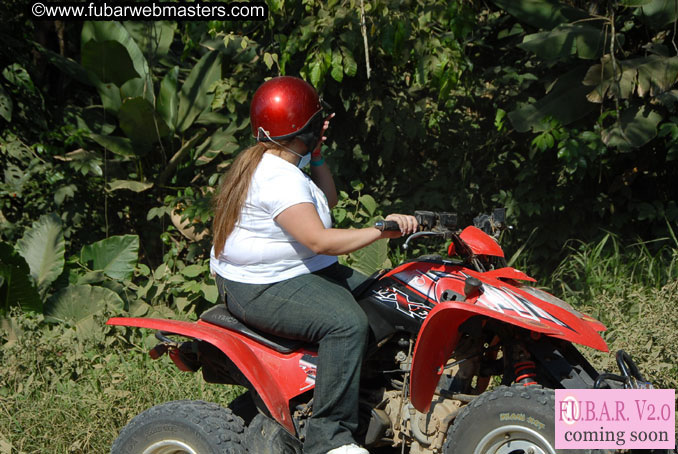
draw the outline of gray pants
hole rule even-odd
[[[229,310],[242,321],[262,331],[283,337],[315,343],[319,345],[317,372],[313,401],[313,413],[308,424],[304,446],[304,454],[322,454],[337,447],[354,442],[353,435],[358,426],[358,402],[361,365],[367,341],[369,328],[366,315],[350,293],[367,278],[350,268],[336,264],[320,271],[271,284],[247,284],[230,281],[217,276],[219,291],[228,295],[227,302]]]

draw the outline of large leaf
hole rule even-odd
[[[168,135],[170,131],[166,124],[155,111],[152,104],[143,97],[137,97],[135,98],[129,98],[124,101],[118,113],[118,116],[121,128],[134,144],[138,144],[144,149]]]
[[[639,97],[658,96],[671,89],[678,79],[678,57],[666,57],[655,55],[627,60],[617,60],[614,66],[609,56],[605,56],[599,64],[593,66],[589,69],[583,82],[586,85],[596,87],[588,96],[589,101],[601,103],[606,96],[627,99],[635,92]]]
[[[132,62],[134,69],[143,81],[141,88],[134,96],[143,96],[151,102],[154,95],[153,88],[149,66],[147,61],[139,47],[125,27],[121,23],[114,21],[88,21],[83,24],[81,35],[81,52],[91,40],[100,42],[111,41],[116,41],[126,48],[128,54]],[[99,79],[97,82],[102,83]]]
[[[106,189],[110,192],[123,189],[130,190],[134,192],[142,192],[147,190],[153,187],[153,183],[147,182],[141,182],[133,180],[114,180],[109,182]]]
[[[8,244],[0,242],[0,314],[6,314],[11,307],[18,306],[25,311],[42,312],[42,301],[33,281],[30,276],[30,270],[28,265],[24,259]]]
[[[54,214],[49,214],[40,217],[17,243],[17,250],[29,266],[31,275],[35,281],[41,293],[45,292],[47,288],[62,272],[65,262],[64,256],[65,252],[65,242],[60,218]]]
[[[182,132],[189,128],[199,114],[210,106],[214,94],[208,94],[210,88],[215,82],[221,78],[221,72],[222,56],[219,51],[212,51],[205,54],[193,68],[183,85],[179,94],[179,103],[177,123],[177,129]]]
[[[350,254],[351,263],[351,267],[358,271],[368,276],[379,270],[391,267],[390,261],[388,257],[388,240],[378,240],[365,247]]]
[[[642,5],[637,14],[646,22],[649,27],[656,29],[660,29],[664,28],[678,19],[678,4],[673,0],[652,0]]]
[[[144,89],[145,80],[138,77],[130,79],[123,84],[120,88],[121,99],[124,100],[128,98],[134,98],[141,97]],[[153,103],[154,101],[153,97],[146,96],[145,99],[149,102]]]
[[[102,270],[107,276],[116,279],[123,279],[131,277],[135,266],[138,260],[139,241],[139,237],[135,235],[126,235],[122,236],[114,236],[83,247],[81,251],[81,261],[84,263],[92,262],[92,270]]]
[[[47,60],[65,74],[83,84],[88,85],[92,83],[85,69],[80,64],[69,58],[63,56],[44,47],[40,44],[34,41],[33,44],[43,56],[45,56]]]
[[[122,23],[144,54],[148,57],[162,57],[167,55],[174,36],[177,25],[175,22],[163,21],[149,21],[131,22],[127,21]]]
[[[15,86],[34,94],[39,94],[31,78],[31,76],[25,68],[18,63],[14,63],[7,66],[2,70],[2,74],[6,80],[8,82]]]
[[[178,110],[178,81],[179,67],[175,66],[166,74],[160,86],[160,89],[156,107],[158,113],[162,117],[166,124],[172,131],[175,129],[176,125]]]
[[[583,24],[561,24],[552,30],[533,34],[525,36],[523,43],[518,46],[547,60],[552,60],[566,58],[574,54],[583,59],[595,59],[600,57],[603,53],[605,42],[605,35],[601,29]]]
[[[662,119],[661,115],[647,106],[633,106],[623,111],[619,121],[613,126],[605,130],[600,134],[603,141],[607,146],[619,148],[623,150],[627,150],[633,148],[638,148],[644,145],[657,136],[657,126]]]
[[[44,312],[47,317],[52,320],[62,322],[69,322],[77,324],[108,308],[120,313],[123,308],[124,304],[119,295],[109,289],[102,287],[87,285],[71,285],[61,290],[52,296],[46,303]]]
[[[199,156],[195,163],[200,166],[207,164],[212,161],[215,157],[222,153],[228,155],[236,151],[240,146],[234,137],[233,134],[235,128],[230,127],[228,128],[220,128],[211,135],[201,144],[196,149],[196,155]]]
[[[623,99],[629,98],[635,90],[637,71],[637,66],[629,62],[617,61],[616,66],[612,64],[610,57],[607,55],[601,60],[601,64],[593,65],[587,72],[583,82],[584,85],[596,87],[587,96],[588,100],[595,103],[602,103],[606,96],[618,96]],[[616,68],[616,77],[615,74],[615,66]]]
[[[122,104],[122,99],[120,89],[119,87],[112,83],[103,83],[94,76],[90,82],[94,85],[102,100],[102,104],[106,111],[110,111],[116,115]]]
[[[132,157],[136,155],[132,142],[129,138],[123,137],[95,134],[90,134],[89,137],[103,147],[120,156],[125,157]]]
[[[208,111],[201,113],[195,121],[195,124],[208,125],[229,125],[234,124],[234,115],[225,115],[221,113],[213,111]]]
[[[117,128],[117,119],[108,114],[99,106],[92,106],[84,108],[76,117],[77,125],[78,129],[83,129],[92,133],[106,135],[112,133]]]
[[[378,207],[377,203],[372,196],[368,194],[363,194],[358,199],[361,204],[368,212],[369,216],[374,216],[375,212]]]
[[[520,21],[539,29],[552,29],[560,24],[577,21],[590,16],[584,11],[555,1],[543,0],[492,0],[495,4],[515,17]]]
[[[110,82],[120,87],[127,81],[131,79],[140,77],[136,70],[127,50],[123,45],[116,41],[98,41],[92,40],[83,44],[81,57],[83,67],[97,76],[100,81],[106,83]]]
[[[565,74],[558,79],[549,93],[534,103],[524,106],[509,113],[508,116],[514,128],[520,132],[526,132],[531,129],[535,131],[543,130],[543,119],[548,118],[554,118],[564,125],[582,118],[593,110],[594,104],[588,102],[586,95],[590,92],[590,88],[581,83],[587,68],[579,67]]]
[[[11,122],[12,116],[13,104],[12,100],[0,84],[0,117],[5,119],[7,122]]]
[[[638,95],[642,97],[649,92],[650,96],[656,96],[672,88],[678,79],[678,57],[664,57],[653,55],[641,59],[642,64],[638,66]]]

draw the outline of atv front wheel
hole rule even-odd
[[[554,440],[555,416],[555,391],[536,386],[515,385],[511,387],[502,386],[482,394],[464,408],[449,429],[443,452],[447,454],[484,454],[488,453],[499,454],[558,454],[575,453],[575,451],[556,450]],[[577,450],[577,454],[593,453]],[[601,454],[607,451],[592,451]]]
[[[123,428],[111,449],[111,454],[246,454],[247,450],[241,445],[241,438],[244,430],[242,420],[230,411],[215,404],[201,401],[175,401],[152,407],[134,418]]]

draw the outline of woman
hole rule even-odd
[[[266,82],[258,88],[251,102],[250,120],[257,143],[235,159],[215,198],[214,239],[211,262],[220,292],[228,295],[227,304],[230,311],[245,323],[268,333],[318,344],[319,350],[312,416],[309,421],[304,446],[305,454],[368,454],[367,450],[356,445],[353,436],[358,424],[358,395],[361,364],[368,336],[367,317],[350,293],[364,280],[365,276],[337,263],[337,255],[349,253],[382,238],[395,237],[416,231],[417,225],[415,217],[395,214],[385,219],[397,221],[401,232],[382,232],[372,227],[360,229],[332,229],[330,209],[338,202],[333,177],[319,150],[331,117],[325,117],[318,95],[311,85],[295,77],[277,77]],[[310,162],[310,178],[300,170]]]

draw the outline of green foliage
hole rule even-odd
[[[61,219],[57,216],[52,214],[42,216],[31,229],[26,231],[23,237],[17,244],[17,250],[25,259],[31,270],[31,276],[43,295],[46,289],[61,273],[64,265],[65,243],[61,226]]]
[[[0,84],[0,115],[6,122],[11,122],[12,117],[13,103],[11,98],[7,94],[4,88]]]
[[[607,233],[598,243],[588,244],[576,240],[567,245],[567,259],[560,263],[550,279],[558,285],[559,291],[570,300],[583,304],[593,299],[593,293],[614,293],[630,286],[642,288],[660,289],[678,279],[678,243],[675,236],[657,239],[652,242],[645,242],[623,245],[617,236]],[[638,313],[630,306],[636,303],[630,299],[622,309],[632,314]]]
[[[84,69],[90,72],[103,83],[112,83],[121,87],[127,81],[131,79],[141,77],[134,68],[134,65],[125,47],[117,41],[112,40],[102,41],[89,40],[83,44],[81,57]]]
[[[352,186],[357,193],[357,197],[353,200],[345,191],[340,191],[338,204],[333,208],[333,217],[338,228],[360,228],[369,226],[382,217],[381,210],[373,197],[367,194],[361,194],[364,185],[358,181],[353,181]],[[379,240],[366,247],[344,256],[340,257],[340,261],[368,276],[379,270],[391,268],[393,266],[389,256],[388,240]]]
[[[655,240],[660,246],[657,252],[652,252],[650,243],[623,244],[613,234],[607,234],[597,243],[573,243],[569,245],[567,257],[560,263],[549,283],[559,296],[574,304],[577,308],[601,320],[609,328],[603,335],[611,351],[622,349],[628,351],[641,366],[642,373],[658,387],[670,389],[678,387],[678,378],[675,360],[675,344],[678,340],[678,241],[675,235]],[[587,350],[587,354],[599,368],[611,371],[617,370],[613,355]]]
[[[0,243],[0,316],[7,314],[12,306],[17,306],[26,311],[33,311],[40,312],[42,309],[42,301],[33,281],[30,277],[30,270],[24,259],[9,245],[5,243]]]
[[[179,98],[177,115],[177,127],[179,131],[184,131],[189,128],[199,115],[210,106],[214,95],[208,93],[213,84],[221,78],[221,73],[222,57],[220,52],[216,51],[212,51],[205,54],[197,63],[190,72],[188,77],[179,92]]]
[[[486,86],[471,85],[476,94],[474,108],[479,114],[480,130],[486,134],[486,140],[469,139],[478,149],[464,155],[475,164],[462,177],[478,195],[470,200],[507,206],[509,218],[517,230],[505,240],[509,250],[522,244],[525,237],[533,231],[532,243],[526,251],[545,275],[563,256],[561,245],[573,237],[587,242],[600,239],[602,226],[626,239],[662,237],[667,234],[666,221],[676,222],[676,186],[668,184],[676,176],[673,147],[675,114],[674,89],[678,74],[675,69],[669,25],[662,31],[649,28],[642,8],[637,5],[618,4],[591,4],[537,0],[508,2],[498,0],[493,2],[499,9],[482,11],[479,18],[473,55],[474,73]],[[652,4],[657,8],[672,7],[666,3]]]
[[[649,44],[626,39],[623,30],[630,30],[635,19],[628,8],[610,8],[604,13],[591,15],[585,11],[567,7],[568,12],[573,13],[570,18],[562,17],[557,24],[542,23],[536,26],[546,30],[537,33],[525,34],[519,47],[548,62],[572,62],[576,68],[558,78],[554,87],[546,90],[548,94],[543,98],[512,113],[509,117],[518,131],[524,132],[530,129],[538,130],[544,117],[549,116],[556,118],[564,125],[568,125],[594,111],[592,103],[603,103],[610,98],[614,103],[617,121],[600,132],[603,142],[611,147],[626,148],[637,148],[643,146],[655,137],[657,124],[666,117],[666,111],[673,112],[673,99],[667,94],[678,78],[678,69],[676,57],[671,57],[655,42],[652,54],[634,58],[627,58],[637,52],[645,53],[645,49]],[[507,5],[502,2],[496,2],[520,20],[535,25],[538,19],[556,11],[557,5],[544,0],[531,2],[527,5]],[[600,60],[600,64],[591,65],[580,60]],[[615,29],[616,22],[621,25]]]
[[[62,323],[67,323],[74,326],[80,339],[91,337],[101,336],[101,316],[106,313],[118,314],[122,312],[124,303],[120,297],[113,291],[108,288],[86,285],[71,285],[60,290],[51,297],[45,306],[44,311],[46,321]]]
[[[81,263],[86,264],[92,262],[92,270],[101,271],[108,276],[114,279],[123,279],[131,277],[138,258],[139,240],[138,236],[134,235],[126,235],[124,236],[110,237],[82,248],[80,257]]]
[[[346,262],[354,269],[361,272],[365,275],[369,276],[378,271],[391,268],[393,267],[391,260],[389,259],[388,240],[378,240],[369,245],[350,254],[350,260]]]
[[[126,306],[121,297],[114,289],[124,294],[124,288],[116,281],[130,278],[135,269],[138,258],[139,239],[136,235],[116,236],[83,247],[80,256],[71,260],[68,268],[64,269],[65,243],[60,219],[55,214],[42,216],[16,245],[16,253],[12,247],[0,242],[0,253],[2,260],[0,267],[0,294],[2,298],[1,315],[6,315],[11,307],[18,306],[23,310],[45,314],[50,321],[67,322],[76,325],[80,336],[100,335],[102,331],[99,323],[94,320],[94,315],[101,315],[104,311],[121,312]],[[42,300],[50,294],[50,288],[53,292],[44,306]],[[100,283],[105,286],[91,286],[92,283]],[[92,269],[87,268],[88,262],[92,263]]]

